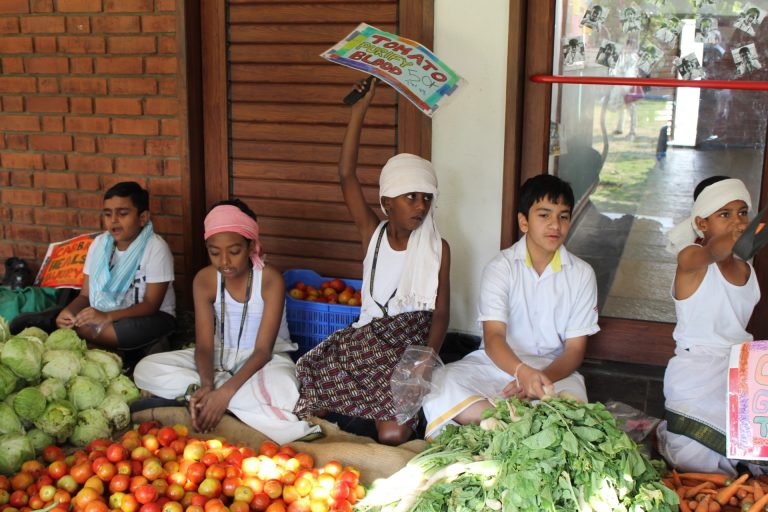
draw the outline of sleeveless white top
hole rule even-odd
[[[361,294],[362,300],[360,318],[353,326],[357,328],[368,324],[375,318],[379,318],[384,316],[380,307],[373,300],[384,306],[396,290],[404,267],[406,256],[406,251],[397,251],[391,248],[385,231],[382,237],[379,249],[373,289],[374,297],[370,296],[370,278],[376,246],[380,231],[385,228],[386,221],[382,221],[372,235],[363,264],[363,281]],[[387,312],[391,316],[408,311],[397,308],[390,301]]]
[[[261,294],[262,280],[262,271],[252,268],[253,275],[251,295],[248,305],[248,309],[240,342],[240,349],[250,349],[254,347],[264,310],[264,302]],[[236,348],[244,306],[244,304],[235,300],[225,288],[224,296],[226,301],[225,310],[225,348]],[[290,337],[285,314],[285,308],[283,308],[283,314],[274,347],[273,353],[283,352],[296,350],[296,345],[290,342]],[[215,319],[216,323],[215,328],[216,341],[219,342],[220,333],[221,297],[220,291],[221,287],[221,274],[217,272],[216,298],[214,304]]]
[[[715,262],[708,266],[706,275],[696,291],[688,299],[680,300],[674,299],[674,283],[672,294],[675,303],[677,322],[673,335],[679,349],[695,346],[703,346],[715,348],[729,348],[733,345],[752,340],[752,335],[746,331],[746,326],[760,297],[760,292],[754,269],[749,262],[750,275],[747,282],[741,286],[733,285],[726,280]]]

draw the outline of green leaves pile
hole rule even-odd
[[[481,426],[448,426],[428,449],[417,456],[402,470],[386,480],[375,484],[368,496],[355,507],[360,511],[412,511],[419,512],[501,510],[506,512],[523,511],[627,511],[678,511],[678,496],[661,483],[658,470],[638,449],[635,443],[617,426],[615,418],[600,403],[584,404],[558,397],[534,405],[514,399],[499,402],[495,408],[487,410]]]

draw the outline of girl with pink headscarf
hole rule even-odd
[[[239,199],[218,203],[206,216],[204,234],[210,265],[198,272],[193,283],[196,341],[194,348],[151,355],[143,359],[134,370],[134,380],[139,388],[166,399],[187,395],[192,423],[199,432],[211,432],[227,410],[244,422],[282,444],[319,432],[319,428],[299,419],[292,412],[298,398],[298,385],[295,375],[295,366],[288,353],[298,348],[290,339],[284,312],[285,290],[282,275],[274,268],[264,263],[255,214]]]
[[[438,196],[437,177],[431,162],[413,154],[399,154],[391,158],[382,169],[379,182],[380,207],[386,219],[382,221],[366,200],[356,172],[360,135],[365,114],[374,96],[376,85],[375,80],[361,100],[354,105],[343,143],[339,170],[340,182],[345,202],[359,232],[366,255],[363,264],[363,279],[361,313],[358,321],[345,329],[339,330],[303,356],[297,363],[297,375],[302,389],[295,411],[301,418],[329,411],[353,417],[375,420],[379,443],[399,445],[411,437],[416,420],[397,409],[390,387],[390,377],[406,350],[413,346],[426,346],[433,350],[413,350],[425,355],[425,362],[433,360],[439,352],[448,327],[450,254],[448,244],[441,238],[433,217],[434,206]]]

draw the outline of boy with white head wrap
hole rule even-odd
[[[748,214],[752,204],[749,192],[740,180],[723,177],[714,177],[703,181],[696,188],[691,216],[670,231],[668,250],[677,254],[678,263],[672,293],[676,308],[677,322],[673,335],[676,343],[675,355],[668,364],[664,380],[666,419],[657,430],[660,451],[671,465],[684,471],[723,472],[736,476],[736,461],[725,458],[725,444],[727,376],[730,350],[733,345],[753,340],[745,328],[761,295],[752,264],[733,256],[733,246],[748,224]]]

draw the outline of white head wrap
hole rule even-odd
[[[704,188],[695,201],[690,216],[671,230],[668,234],[669,243],[666,248],[671,253],[676,254],[689,245],[693,244],[699,236],[703,238],[703,234],[696,225],[696,218],[705,218],[711,215],[727,204],[735,200],[741,200],[746,203],[748,210],[753,209],[749,192],[741,180],[731,178],[714,183]]]
[[[402,308],[408,307],[414,310],[434,310],[438,284],[438,278],[441,261],[442,249],[441,237],[434,222],[433,213],[438,195],[437,178],[431,162],[413,154],[401,153],[389,159],[383,168],[380,177],[380,184],[379,198],[386,197],[393,198],[406,193],[417,192],[432,194],[432,203],[421,225],[411,233],[408,241],[404,266],[393,303]]]

